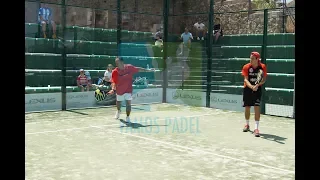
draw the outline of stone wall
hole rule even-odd
[[[68,5],[67,10],[67,25],[73,25],[106,28],[111,28],[113,29],[117,27],[117,14],[116,12],[117,0],[66,0]],[[162,12],[163,0],[121,0],[121,5],[122,11],[133,12],[142,12],[147,14],[122,13],[123,29],[141,31],[154,31],[153,25],[162,23]],[[194,33],[193,24],[196,22],[204,22],[205,25],[208,25],[209,0],[203,0],[199,1],[191,0],[170,0],[170,5],[169,12],[174,15],[189,14],[194,14],[196,15],[174,16],[169,17],[169,33],[181,33],[184,27],[188,27]],[[246,12],[241,13],[237,13],[233,13],[215,14],[215,17],[219,17],[225,34],[238,34],[261,33],[263,32],[263,12],[256,12],[250,15]],[[226,0],[222,5],[220,1],[216,0],[214,7],[214,12],[217,13],[225,12],[248,11],[248,0]],[[282,32],[283,17],[281,19],[281,12],[270,12],[268,20],[268,31],[274,33]],[[25,22],[37,22],[37,15],[36,13],[39,6],[35,3],[26,1],[26,11]],[[54,19],[58,25],[61,23],[61,6],[50,4],[48,6],[52,8],[54,12]],[[61,3],[61,0],[42,0],[42,2],[51,3]],[[79,8],[81,7],[88,7],[86,8]],[[156,15],[149,15],[151,14],[158,14]]]

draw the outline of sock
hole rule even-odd
[[[249,120],[246,120],[246,124],[249,125]]]
[[[258,129],[259,121],[256,120],[255,123],[255,129]]]

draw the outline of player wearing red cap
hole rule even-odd
[[[250,110],[251,106],[254,106],[255,118],[255,125],[254,134],[256,137],[260,137],[258,128],[260,119],[260,104],[262,92],[261,90],[261,86],[265,83],[267,74],[267,69],[265,64],[261,63],[260,56],[261,55],[257,52],[252,52],[250,56],[250,63],[247,64],[243,66],[242,70],[242,74],[244,77],[243,103],[243,107],[245,107],[245,114],[246,124],[243,130],[243,132],[251,131],[250,130],[249,122],[250,116]],[[263,71],[263,78],[260,82],[256,84],[258,72],[261,70]]]

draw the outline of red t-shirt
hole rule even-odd
[[[80,85],[88,85],[89,83],[89,82],[86,76],[85,75],[83,76],[79,75],[77,78],[77,84]]]
[[[248,76],[248,78],[249,82],[253,85],[256,85],[254,84],[257,78],[257,74],[260,68],[261,69],[263,70],[264,77],[267,77],[267,68],[265,64],[261,63],[259,63],[258,67],[254,68],[253,67],[251,64],[252,63],[248,63],[244,65],[242,69],[242,76]],[[244,87],[246,87],[246,83],[244,81]]]
[[[118,95],[122,95],[126,93],[132,93],[133,89],[132,84],[133,79],[133,75],[138,72],[139,72],[139,69],[136,67],[130,64],[125,64],[123,69],[119,69],[118,67],[113,70],[111,76],[111,82],[115,83],[116,85],[116,94]]]

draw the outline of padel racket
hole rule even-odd
[[[263,71],[264,70],[260,69],[257,74],[257,79],[255,83],[256,84],[258,84],[262,81],[263,77]]]
[[[263,79],[263,70],[261,69],[260,68],[257,74],[257,78],[255,82],[255,85],[259,84]],[[254,92],[253,90],[252,92]]]

